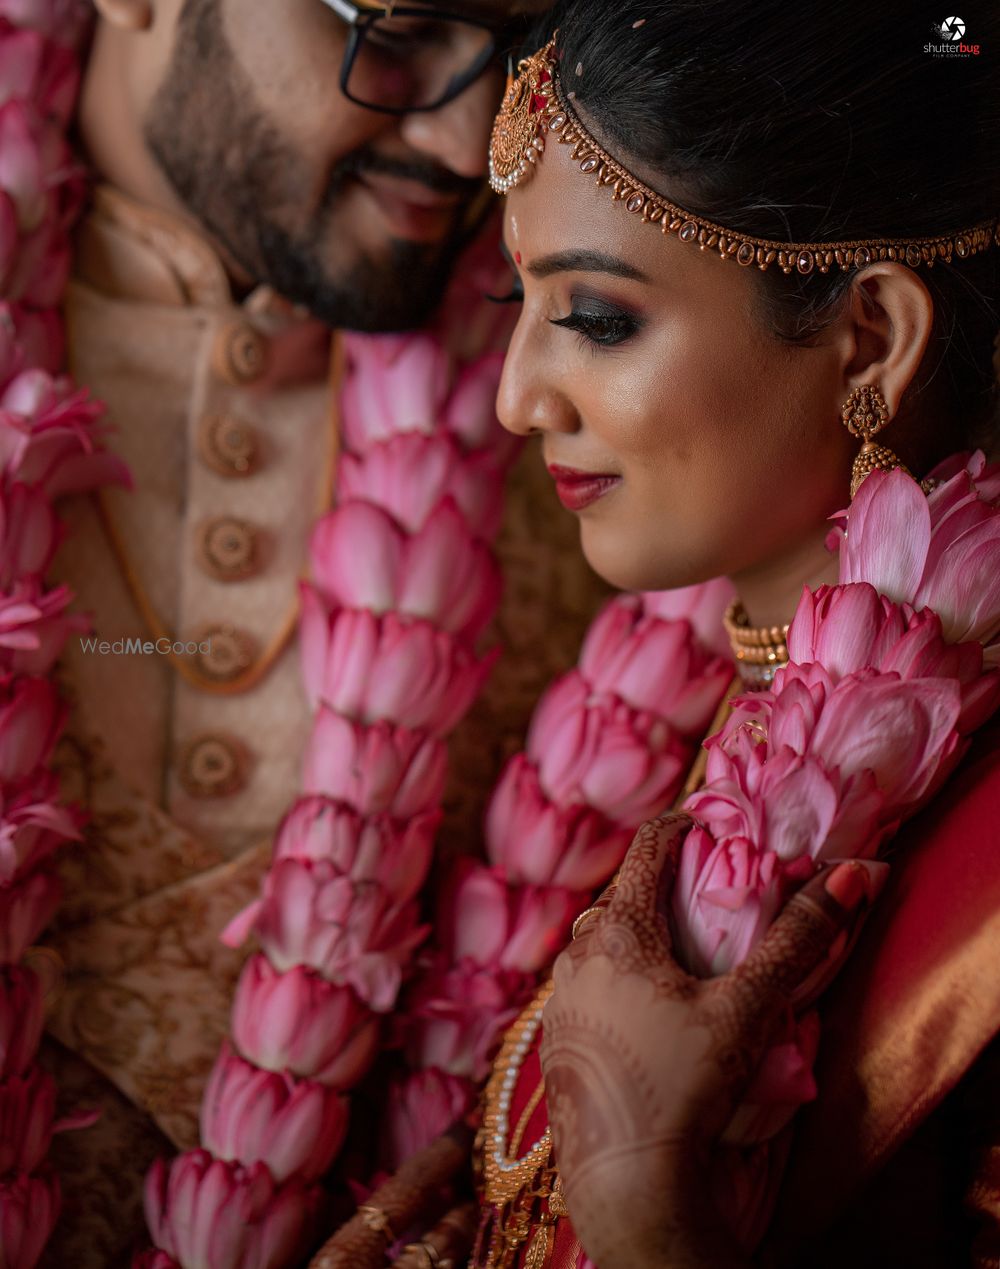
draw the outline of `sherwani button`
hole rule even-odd
[[[268,361],[268,343],[264,336],[246,321],[235,321],[222,327],[217,334],[212,355],[213,368],[227,383],[239,387],[255,382],[265,373]]]
[[[227,414],[210,414],[203,420],[199,434],[198,447],[200,458],[218,474],[228,478],[251,475],[259,465],[259,439],[255,429],[235,415]]]
[[[209,575],[221,581],[239,581],[259,571],[259,532],[251,523],[236,516],[223,515],[206,521],[200,531],[197,554],[199,563]]]
[[[206,798],[227,796],[242,789],[246,785],[249,751],[237,738],[224,731],[200,734],[185,745],[180,755],[178,775],[185,790],[193,797]]]
[[[256,641],[248,632],[231,625],[221,623],[205,627],[197,634],[198,643],[208,645],[198,653],[197,662],[203,675],[220,683],[236,679],[252,666],[256,652]]]

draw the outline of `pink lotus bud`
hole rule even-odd
[[[616,695],[636,710],[649,710],[677,730],[683,737],[702,738],[733,675],[731,655],[713,655],[696,638],[688,622],[678,617],[668,620],[645,612],[643,595],[627,594],[616,597],[606,605],[588,631],[580,656],[580,672],[593,694]]]
[[[0,1253],[3,1269],[35,1269],[53,1229],[61,1206],[59,1182],[55,1176],[30,1176],[23,1173],[0,1181]]]
[[[320,1199],[319,1192],[296,1181],[277,1187],[264,1163],[249,1168],[213,1158],[206,1150],[194,1150],[181,1155],[168,1164],[159,1159],[148,1172],[145,1185],[145,1207],[147,1223],[155,1243],[185,1269],[284,1269],[306,1254],[312,1239]]]
[[[515,1017],[534,986],[534,976],[494,967],[485,969],[465,960],[449,968],[439,960],[438,964],[422,973],[406,1002],[406,1013],[402,1024],[408,1063],[415,1068],[435,1067],[446,1073],[481,1082],[489,1072],[491,1058],[502,1033]]]
[[[363,452],[372,445],[401,433],[418,432],[429,435],[438,429],[452,374],[452,360],[439,340],[426,333],[400,335],[364,336],[346,335],[344,340],[348,363],[348,373],[341,404],[345,443],[354,452]]]
[[[978,480],[989,490],[997,476],[983,465],[979,454],[926,497],[914,479],[901,470],[871,473],[852,502],[849,536],[841,548],[840,583],[867,581],[881,594],[917,609],[930,607],[940,616],[946,641],[991,643],[1000,633],[1000,520],[990,498],[981,496]]]
[[[0,17],[16,27],[30,28],[41,33],[49,39],[72,47],[87,24],[87,14],[70,0],[0,0]]]
[[[352,986],[359,997],[379,1013],[392,1008],[401,982],[403,967],[428,930],[418,925],[415,904],[394,905],[381,887],[373,883],[353,884],[328,863],[283,858],[273,865],[265,879],[263,896],[228,926],[223,939],[232,946],[253,929],[266,955],[280,972],[302,965],[310,967],[335,984]]]
[[[322,702],[341,715],[368,724],[383,719],[411,730],[423,730],[441,736],[453,729],[471,706],[499,653],[498,649],[478,661],[467,644],[421,620],[403,619],[391,612],[378,617],[366,610],[338,609],[328,616],[321,597],[310,586],[301,586],[301,626],[304,676],[307,694],[314,709]]]
[[[15,483],[10,489],[4,505],[5,516],[0,544],[0,584],[7,590],[19,578],[33,574],[41,576],[47,570],[58,541],[57,521],[48,498],[38,489]]]
[[[377,615],[392,609],[405,616],[421,618],[461,639],[473,643],[492,616],[499,600],[501,582],[497,563],[485,545],[473,538],[466,522],[450,497],[444,498],[417,533],[407,536],[388,513],[366,502],[348,502],[320,519],[313,531],[310,548],[313,573],[320,593],[330,606],[370,610]]]
[[[605,882],[621,862],[634,833],[631,828],[618,828],[599,812],[579,804],[563,807],[550,800],[542,790],[535,765],[521,752],[509,761],[488,804],[485,821],[487,846],[490,862],[506,871],[508,881],[514,884],[552,885],[577,891],[590,890]]]
[[[976,493],[978,498],[989,503],[996,503],[1000,497],[1000,463],[988,463],[982,450],[955,453],[946,458],[928,473],[928,477],[937,482],[938,486],[932,492],[935,517],[939,520],[964,498],[964,490],[961,484],[954,486],[949,483],[955,475],[964,472]]]
[[[533,973],[548,964],[565,944],[572,920],[586,904],[588,896],[556,887],[516,887],[508,885],[499,871],[466,858],[458,860],[443,893],[438,920],[441,944],[453,962],[466,958],[477,965]]]
[[[541,787],[552,801],[563,804],[585,803],[633,830],[645,819],[659,813],[674,800],[688,765],[688,755],[675,730],[651,712],[634,710],[612,694],[594,694],[578,670],[570,671],[547,690],[531,722],[526,751],[537,767]]]
[[[233,1006],[232,1037],[243,1056],[260,1068],[275,1072],[288,1071],[340,1090],[350,1088],[366,1073],[374,1057],[379,1039],[378,1021],[348,987],[332,985],[301,965],[280,974],[261,954],[249,959],[240,977]]]
[[[313,795],[298,799],[280,823],[274,844],[274,858],[306,859],[332,864],[337,871],[355,883],[374,882],[396,903],[404,903],[416,896],[427,877],[436,829],[441,817],[439,809],[414,816],[403,824],[389,816],[362,817],[342,803],[322,796]]]
[[[236,1161],[246,1166],[264,1161],[278,1185],[294,1176],[310,1182],[325,1173],[344,1140],[348,1118],[347,1101],[332,1089],[311,1080],[299,1079],[289,1073],[263,1071],[241,1058],[225,1042],[206,1085],[201,1112],[201,1141],[217,1158]]]
[[[130,487],[131,479],[127,466],[113,452],[97,445],[107,427],[102,421],[103,406],[74,388],[69,378],[51,376],[38,368],[24,371],[7,385],[0,398],[0,464],[6,474],[30,485],[39,485],[49,498],[93,488],[100,483],[116,481]]]
[[[53,1132],[56,1089],[54,1079],[35,1065],[25,1076],[11,1076],[0,1083],[0,1175],[10,1172],[34,1172],[47,1155]]]
[[[43,1024],[43,994],[41,982],[33,970],[25,966],[8,966],[0,971],[0,1081],[22,1075],[34,1059],[40,1041]]]
[[[0,19],[0,106],[12,99],[34,97],[46,43],[38,32],[13,28]]]
[[[4,669],[20,674],[39,676],[49,672],[71,633],[89,630],[90,620],[83,614],[66,614],[65,609],[73,596],[65,585],[44,592],[39,581],[19,582],[8,596],[0,595],[0,664]]]
[[[944,639],[940,618],[928,608],[915,614],[909,606],[896,604],[877,593],[868,583],[852,583],[835,587],[820,586],[815,593],[805,589],[787,636],[791,659],[797,663],[820,662],[834,684],[850,673],[865,669],[876,669],[885,674],[896,673],[905,678],[953,678],[961,689],[962,711],[956,727],[962,735],[976,729],[996,709],[1000,692],[1000,674],[984,674],[982,648],[978,643],[949,644]]]
[[[306,793],[323,795],[348,803],[364,816],[385,812],[402,819],[436,808],[443,793],[446,775],[446,753],[439,739],[381,721],[368,726],[350,721],[322,705],[315,718],[304,760],[303,787]]]
[[[47,679],[16,677],[7,674],[0,676],[0,782],[17,782],[25,779],[50,756],[65,715],[53,686]]]
[[[900,639],[907,627],[906,616],[901,606],[882,596],[868,584],[851,584],[837,587],[820,586],[815,592],[805,589],[789,629],[788,644],[790,659],[800,665],[819,661],[835,682],[854,671],[871,666],[877,667]]]
[[[896,810],[921,802],[953,768],[961,753],[956,728],[961,708],[959,684],[951,679],[897,679],[870,671],[858,671],[833,685],[816,666],[806,677],[792,664],[783,671],[782,690],[775,698],[769,733],[769,744],[774,750],[785,744],[800,753],[799,744],[805,742],[809,752],[821,757],[825,769],[838,771],[842,779],[866,771],[872,772],[888,804]],[[797,680],[822,690],[814,728],[804,731],[789,685]]]
[[[12,199],[16,210],[19,229],[23,233],[30,233],[40,225],[49,207],[46,173],[42,150],[44,142],[42,132],[27,103],[19,100],[8,100],[0,109],[0,186]]]
[[[760,739],[759,727],[765,729],[771,706],[764,692],[739,702],[720,738],[710,741],[706,785],[686,801],[686,807],[716,839],[745,838],[760,847],[766,843],[787,867],[802,856],[818,860],[852,856],[871,857],[877,848],[887,802],[873,772],[865,769],[847,773],[823,765],[817,757],[799,755],[792,744],[794,724],[802,724],[803,735],[814,730],[822,695],[814,702],[803,683],[790,680],[783,698],[784,729],[772,755]]]
[[[449,1075],[432,1068],[402,1077],[390,1084],[382,1147],[383,1166],[392,1171],[444,1133],[455,1121],[467,1114],[474,1104],[477,1094],[476,1086],[469,1080]]]
[[[707,582],[673,590],[640,592],[644,615],[657,617],[665,621],[686,620],[691,627],[695,637],[707,652],[731,660],[731,648],[722,623],[722,618],[726,608],[735,597],[735,590],[728,578],[720,577]]]
[[[797,1110],[817,1096],[817,1088],[813,1073],[820,1037],[819,1017],[814,1010],[798,1018],[788,1017],[781,1032],[775,1036],[760,1060],[751,1083],[726,1129],[722,1139],[727,1143],[745,1146],[772,1139],[789,1123]]]
[[[11,379],[24,369],[41,369],[51,374],[56,374],[64,362],[65,344],[61,315],[57,311],[39,312],[15,305],[0,304],[0,393],[4,392]],[[3,214],[4,198],[0,194],[0,276],[3,271]]]
[[[0,885],[11,882],[19,875],[35,869],[67,841],[80,839],[83,813],[77,808],[58,805],[55,800],[58,795],[58,779],[53,772],[43,768],[37,770],[27,784],[10,792],[6,799],[0,799]]]
[[[435,327],[449,347],[457,348],[459,356],[473,357],[483,349],[495,350],[502,369],[501,351],[508,346],[516,321],[516,313],[509,312],[510,306],[489,303],[484,297],[499,294],[510,287],[510,268],[500,251],[495,223],[480,234],[462,252],[450,278],[445,298],[435,317]],[[489,407],[493,407],[499,376],[498,367],[497,380],[489,397]]]
[[[61,887],[57,876],[43,869],[23,879],[0,887],[0,964],[15,964],[21,960],[26,949],[34,942],[53,916],[61,895]]]
[[[499,351],[489,351],[471,362],[460,371],[444,414],[445,425],[468,449],[477,450],[489,446],[505,464],[510,462],[520,449],[518,439],[500,427],[496,417],[496,400],[505,355]],[[484,308],[480,295],[479,300],[480,311]]]
[[[400,434],[367,449],[362,456],[345,453],[339,470],[338,497],[341,504],[358,499],[384,508],[410,535],[421,529],[436,506],[450,494],[475,537],[490,540],[496,533],[502,513],[502,465],[498,453],[487,448],[466,453],[455,438],[443,431],[427,436],[414,433]]]
[[[690,972],[704,977],[724,973],[744,960],[766,931],[779,910],[788,890],[775,853],[757,850],[746,839],[732,838],[717,844],[701,827],[694,827],[684,840],[673,900],[674,935],[679,958]]]

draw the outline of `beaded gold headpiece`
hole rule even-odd
[[[509,84],[492,130],[489,160],[490,183],[496,192],[505,193],[528,180],[550,139],[571,147],[571,157],[582,173],[592,176],[599,187],[611,188],[612,197],[630,213],[685,242],[697,243],[701,249],[717,249],[722,259],[735,258],[740,265],[766,269],[774,262],[786,273],[827,273],[834,264],[845,270],[864,267],[877,260],[892,260],[914,267],[965,258],[1000,243],[1000,220],[990,220],[963,231],[927,238],[882,238],[835,242],[789,243],[764,239],[730,229],[685,210],[642,183],[604,149],[587,130],[560,87],[555,33],[547,45],[519,63],[517,77]]]

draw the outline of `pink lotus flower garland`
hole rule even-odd
[[[950,458],[931,473],[938,483],[929,496],[903,471],[870,474],[835,532],[840,542],[839,585],[804,592],[788,634],[790,664],[779,671],[770,690],[740,698],[722,732],[710,741],[706,784],[685,803],[697,823],[684,842],[672,911],[677,949],[689,968],[702,975],[721,973],[742,961],[759,941],[789,895],[822,864],[844,859],[875,861],[884,842],[939,789],[969,746],[971,734],[1000,704],[1000,466],[988,467],[979,452]],[[766,1226],[780,1176],[784,1130],[798,1106],[816,1095],[811,1069],[819,1037],[814,1014],[801,1012],[831,975],[834,965],[810,989],[782,1040],[765,1058],[752,1089],[726,1134],[734,1147],[718,1178],[719,1202],[749,1246],[757,1241]],[[874,883],[878,884],[887,865],[870,862]]]
[[[734,673],[721,627],[721,614],[733,591],[725,581],[671,593],[623,594],[608,602],[588,632],[577,666],[547,689],[534,713],[525,750],[507,762],[486,811],[487,864],[464,857],[457,862],[439,900],[434,942],[406,994],[397,1027],[410,1073],[398,1076],[391,1089],[383,1150],[385,1166],[394,1167],[441,1132],[476,1099],[499,1035],[567,939],[572,920],[616,870],[639,824],[675,801],[696,749]]]
[[[308,1248],[322,1196],[316,1182],[331,1167],[349,1125],[347,1093],[368,1070],[380,1041],[380,1017],[392,1009],[414,951],[426,935],[416,901],[429,869],[446,775],[445,738],[472,705],[498,653],[477,654],[476,645],[500,598],[500,575],[487,543],[499,527],[503,477],[517,445],[496,427],[493,409],[501,358],[492,352],[464,364],[450,352],[456,339],[438,330],[400,337],[346,337],[349,368],[343,396],[343,442],[335,509],[317,521],[311,540],[311,583],[302,585],[300,636],[305,687],[315,715],[304,758],[302,794],[282,819],[260,897],[232,922],[224,937],[233,945],[254,934],[259,949],[245,965],[234,1000],[231,1039],[222,1049],[205,1091],[201,1119],[202,1148],[154,1165],[147,1179],[145,1210],[156,1248],[136,1263],[197,1269],[252,1265],[264,1269],[295,1263]],[[457,294],[449,311],[456,324],[469,318],[469,301]],[[481,287],[474,260],[458,285]]]
[[[501,523],[503,477],[517,444],[496,426],[493,405],[501,357],[490,353],[454,373],[441,331],[392,338],[348,337],[350,369],[343,400],[344,443],[336,508],[316,524],[311,542],[312,582],[302,588],[301,647],[307,693],[316,713],[304,757],[303,794],[282,820],[261,897],[232,923],[225,937],[234,944],[254,933],[260,950],[247,962],[235,998],[231,1033],[205,1090],[201,1149],[153,1167],[146,1189],[147,1220],[159,1250],[139,1258],[142,1265],[288,1264],[303,1253],[320,1197],[314,1183],[329,1168],[343,1141],[348,1119],[345,1093],[367,1072],[380,1038],[379,1016],[392,1009],[426,927],[419,924],[417,898],[428,873],[446,772],[444,739],[470,707],[498,653],[477,656],[475,646],[500,597],[500,574],[486,543]],[[487,829],[493,866],[469,865],[450,906],[464,921],[416,992],[425,998],[446,958],[452,1017],[439,1027],[418,1022],[425,1055],[452,1041],[462,1054],[475,1047],[477,1074],[507,1017],[556,950],[587,891],[616,867],[637,824],[674,796],[690,756],[732,672],[727,661],[698,642],[685,613],[705,600],[701,589],[691,596],[622,598],[605,609],[576,672],[551,693],[520,761],[512,765]],[[466,1109],[472,1083],[457,1073],[463,1058],[442,1061],[389,1091],[396,1157],[403,1157]],[[242,1210],[241,1242],[229,1252],[208,1233],[229,1210]],[[662,690],[665,658],[695,676],[667,695]],[[729,589],[715,585],[709,605],[717,620]],[[471,905],[476,887],[489,910],[480,924]],[[253,1205],[262,1166],[273,1186]],[[530,839],[515,859],[514,842],[530,828]]]
[[[38,1262],[58,1215],[61,1189],[45,1162],[53,1133],[92,1121],[88,1116],[57,1120],[55,1082],[35,1062],[43,1025],[43,981],[23,957],[55,912],[61,893],[53,859],[58,850],[81,837],[82,814],[58,801],[58,781],[49,764],[66,714],[49,674],[69,634],[88,629],[88,621],[65,611],[72,597],[66,587],[46,588],[43,580],[61,536],[52,502],[61,494],[129,478],[122,464],[100,446],[99,406],[59,374],[64,340],[59,309],[69,261],[67,230],[80,205],[81,181],[63,137],[78,83],[78,63],[72,44],[86,6],[23,0],[0,0],[0,1263],[7,1269],[31,1269]]]

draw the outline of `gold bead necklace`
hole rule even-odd
[[[723,619],[740,675],[745,685],[752,688],[766,687],[773,679],[779,667],[789,661],[787,638],[789,625],[755,628],[750,626],[749,619],[741,602],[735,599],[726,610]]]

